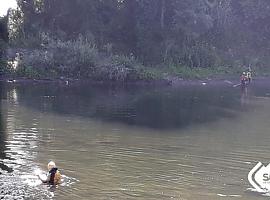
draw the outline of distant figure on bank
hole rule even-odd
[[[245,72],[243,72],[240,78],[241,89],[242,88],[243,90],[246,86],[247,81],[247,77]]]
[[[51,185],[55,185],[60,184],[61,180],[61,175],[57,168],[55,163],[52,161],[51,160],[48,164],[48,172],[46,176],[44,177],[40,175],[38,175],[39,179],[44,183],[46,183]]]
[[[247,77],[248,83],[251,83],[252,77],[251,70],[250,66],[249,69],[248,69],[246,77]]]

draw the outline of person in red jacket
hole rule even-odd
[[[240,80],[241,88],[244,89],[246,87],[247,81],[248,80],[245,72],[243,72],[240,78]]]

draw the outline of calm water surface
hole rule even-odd
[[[270,118],[270,91],[269,82],[255,82],[246,95],[242,94],[239,88],[234,88],[228,84],[212,84],[204,86],[196,84],[177,87],[109,87],[93,86],[85,84],[70,86],[66,86],[59,84],[12,84],[0,83],[0,192],[0,199],[54,199],[58,200],[69,199],[176,199],[182,200],[241,199],[265,199],[266,197],[251,191],[247,178],[248,173],[259,160],[267,165],[270,161],[270,130],[269,126]],[[33,172],[37,169],[46,169],[46,163],[50,160],[55,160],[64,176],[64,183],[56,188],[38,184]]]

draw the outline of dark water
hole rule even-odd
[[[239,91],[230,89],[224,85],[219,87],[211,86],[206,87],[199,85],[191,87],[185,86],[176,89],[164,88],[142,88],[128,87],[124,88],[102,87],[95,87],[87,85],[81,85],[72,87],[68,87],[51,85],[35,85],[31,86],[20,86],[16,87],[19,102],[26,106],[33,108],[42,112],[51,112],[59,114],[73,115],[101,120],[105,122],[116,122],[124,124],[157,129],[175,129],[184,127],[194,123],[203,123],[219,119],[221,117],[233,117],[234,113],[229,111],[240,110]]]
[[[55,84],[12,84],[0,83],[1,96],[0,113],[0,197],[6,199],[151,199],[259,199],[266,198],[248,190],[247,173],[258,161],[269,163],[269,143],[270,91],[267,81],[254,83],[245,93],[227,83],[197,84],[185,85],[177,87],[96,86],[84,84],[69,85]],[[37,169],[46,169],[46,163],[50,160],[55,160],[65,177],[64,183],[56,189],[38,184],[33,172]]]

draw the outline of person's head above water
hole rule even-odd
[[[55,162],[51,161],[48,163],[48,168],[49,172],[51,169],[56,167],[56,166]]]

